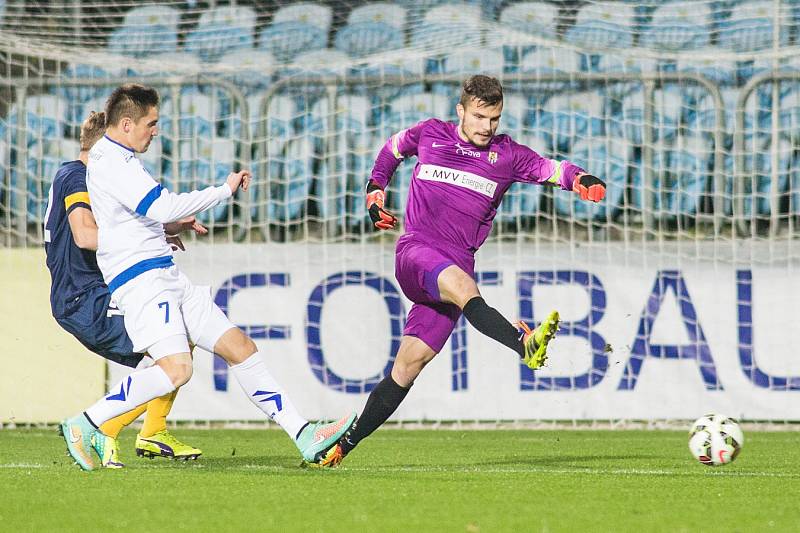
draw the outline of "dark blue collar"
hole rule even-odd
[[[134,154],[135,152],[133,149],[118,142],[112,139],[105,134],[104,133],[104,138],[126,150],[131,152],[131,154]]]

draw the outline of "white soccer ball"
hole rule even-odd
[[[743,432],[738,424],[734,419],[718,414],[708,414],[696,420],[691,428],[689,442],[689,448],[692,454],[700,463],[711,466],[717,466],[727,464],[733,461],[740,452],[744,442]]]

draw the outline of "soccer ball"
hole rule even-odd
[[[711,466],[717,466],[727,464],[733,461],[741,450],[744,440],[743,433],[737,422],[733,419],[719,414],[707,414],[695,421],[690,432],[689,447],[692,454],[700,463]]]

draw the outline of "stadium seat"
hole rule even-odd
[[[127,74],[131,77],[163,77],[198,74],[203,70],[202,64],[199,57],[191,53],[182,51],[159,54],[146,57],[136,62],[135,66],[128,68]],[[186,88],[181,90],[186,93]],[[198,90],[194,88],[191,90]]]
[[[553,48],[541,46],[527,52],[522,57],[519,64],[519,71],[524,74],[541,76],[554,75],[564,75],[585,72],[586,59],[584,55],[569,49]],[[539,92],[543,90],[557,91],[562,90],[571,84],[570,81],[542,81],[523,84],[526,90]]]
[[[244,6],[225,6],[210,9],[201,15],[197,28],[188,35],[184,47],[186,51],[196,54],[206,62],[213,62],[226,53],[238,49],[252,49],[254,45],[254,30],[256,22],[256,15],[252,8]]]
[[[505,55],[506,70],[515,71],[522,56],[533,48],[531,36],[540,36],[555,40],[559,38],[557,31],[559,10],[557,6],[550,3],[538,1],[525,1],[510,4],[502,10],[499,19],[499,25],[504,29],[500,31],[489,31],[487,35],[488,46],[501,47]]]
[[[225,78],[235,84],[248,95],[264,89],[272,80],[273,75],[277,67],[277,61],[271,53],[261,50],[234,50],[222,55],[214,67],[214,71],[224,74]]]
[[[640,210],[644,208],[642,195],[646,193],[653,194],[653,203],[654,217],[673,222],[680,216],[693,218],[699,211],[702,199],[705,194],[710,171],[710,164],[713,159],[713,147],[710,139],[698,136],[688,137],[678,136],[670,147],[660,145],[656,147],[653,164],[655,175],[652,190],[645,187],[642,181],[641,166],[634,167],[632,174],[632,205]]]
[[[516,138],[522,134],[525,127],[529,122],[528,117],[530,110],[528,99],[518,94],[510,94],[506,93],[504,96],[503,106],[500,124],[498,131],[500,133],[506,133]]]
[[[420,121],[430,118],[438,118],[442,120],[449,120],[455,116],[455,109],[456,101],[455,97],[449,98],[445,95],[429,93],[423,93],[400,96],[391,103],[391,110],[389,115],[388,126],[392,133],[411,126]]]
[[[28,145],[41,140],[56,140],[64,137],[69,117],[69,104],[62,96],[43,94],[39,95],[28,96],[25,101],[25,126]],[[13,104],[9,112],[8,122],[11,138],[16,141],[16,132],[20,122],[20,110],[18,104]]]
[[[772,177],[772,144],[770,139],[756,136],[750,136],[745,139],[744,180],[739,191],[744,204],[744,216],[749,219],[753,217],[760,218],[769,217],[771,213]],[[787,193],[791,174],[793,187],[797,185],[797,178],[795,150],[791,142],[784,138],[780,138],[777,145],[778,163],[778,194],[783,195]],[[734,197],[733,180],[738,179],[730,169],[726,174],[725,213],[730,216],[733,212],[733,203],[738,197]],[[798,196],[798,189],[794,188],[791,193],[792,204],[796,210]]]
[[[400,5],[384,2],[378,2],[354,8],[348,18],[348,24],[340,29],[335,37],[334,46],[353,57],[361,57],[377,53],[395,50],[404,47],[404,35],[406,19],[406,9]]]
[[[556,212],[560,215],[583,221],[595,221],[611,220],[621,203],[626,185],[629,162],[629,143],[623,139],[604,137],[596,137],[587,139],[582,139],[574,144],[568,159],[589,172],[602,177],[606,181],[607,191],[604,201],[597,203],[582,201],[577,194],[564,191],[556,191],[554,198]]]
[[[363,84],[354,86],[351,91],[359,94],[363,94],[372,98],[374,107],[378,112],[378,106],[392,100],[398,96],[406,94],[418,94],[424,92],[426,86],[418,80],[427,73],[428,59],[417,55],[400,54],[399,56],[372,62],[365,62],[354,66],[350,73],[351,77],[377,78],[394,77],[402,79],[408,79],[408,83],[380,83],[376,86],[371,82],[365,80]]]
[[[110,52],[137,57],[141,57],[154,53],[172,52],[177,50],[178,40],[178,24],[180,20],[180,11],[168,6],[153,5],[133,8],[126,14],[123,24],[113,32],[109,39],[108,47]]]
[[[504,59],[502,51],[497,49],[483,48],[474,50],[463,50],[454,52],[445,56],[443,63],[444,68],[444,72],[449,74],[456,73],[470,74],[481,73],[494,76],[502,76],[504,69]]]
[[[508,29],[515,30],[524,34],[538,35],[554,39],[557,35],[559,11],[558,7],[552,3],[540,1],[524,1],[510,4],[500,13],[499,23],[504,28],[503,34]],[[513,31],[511,35],[503,38],[512,42],[514,38]]]
[[[676,68],[679,72],[695,73],[705,77],[719,85],[728,86],[736,83],[737,73],[737,64],[735,60],[720,57],[719,50],[715,48],[696,49],[696,53],[681,54],[677,57]]]
[[[733,7],[729,18],[720,23],[718,42],[721,47],[737,51],[751,51],[764,49],[773,46],[774,18],[774,8],[776,4],[771,0],[757,0],[755,1],[745,1]],[[779,39],[782,46],[788,44],[790,31],[788,21],[789,17],[781,16],[782,23],[779,29]]]
[[[342,27],[338,32],[334,41],[335,48],[341,50],[352,57],[362,57],[378,53],[400,49],[404,47],[404,36],[403,31],[385,22],[359,22]]]
[[[402,31],[405,30],[407,12],[406,8],[398,4],[387,2],[374,2],[353,8],[348,17],[348,24],[356,24],[368,22],[383,22],[392,26]]]
[[[561,151],[567,152],[571,144],[584,138],[604,135],[605,129],[605,120],[604,97],[598,92],[580,92],[576,93],[557,94],[547,101],[544,108],[544,112],[536,125],[538,130],[554,139],[556,148]]]
[[[175,192],[187,192],[221,184],[233,169],[235,160],[235,143],[232,139],[224,138],[205,139],[201,138],[195,138],[180,142],[179,155],[179,169],[180,175],[176,180],[173,176],[172,182],[168,188]],[[197,219],[204,224],[225,222],[227,216],[228,208],[228,202],[222,202],[214,208],[197,214]]]
[[[267,183],[268,191],[268,220],[273,223],[280,223],[297,222],[303,216],[306,204],[309,198],[310,186],[314,179],[314,162],[315,154],[312,140],[308,136],[290,140],[284,145],[282,151],[269,157],[270,170]]]
[[[575,25],[566,31],[565,40],[573,45],[591,48],[627,48],[633,44],[633,36],[636,31],[636,22],[634,9],[632,5],[621,2],[612,2],[604,1],[590,3],[581,7],[576,17]]]
[[[442,62],[442,73],[447,74],[459,74],[463,76],[480,73],[497,77],[502,77],[504,70],[504,56],[501,49],[482,48],[478,49],[456,51],[443,57]],[[433,82],[432,87],[433,92],[451,96],[460,89],[460,83],[447,83]],[[509,89],[511,84],[507,83],[505,89]]]
[[[703,91],[691,104],[687,112],[686,125],[689,132],[696,135],[700,134],[711,136],[716,126],[716,111],[713,98],[707,91]],[[739,96],[739,89],[732,87],[721,88],[721,94],[724,106],[725,132],[732,135],[735,125],[735,111]],[[752,129],[753,122],[757,114],[756,98],[750,98],[746,104],[745,123],[745,130],[748,131]]]
[[[682,121],[684,110],[688,109],[680,89],[673,84],[664,89],[657,89],[654,93],[653,128],[653,141],[675,138]],[[610,116],[610,130],[613,135],[625,138],[637,145],[642,143],[644,124],[644,90],[638,90],[625,96],[622,101],[622,106],[619,114]]]
[[[10,175],[11,184],[10,205],[11,209],[21,209],[24,201],[26,205],[28,222],[38,224],[42,223],[46,207],[50,187],[53,178],[62,162],[77,159],[80,148],[78,141],[70,139],[61,138],[57,139],[44,139],[38,140],[27,147],[27,154],[26,175],[24,179],[20,179],[17,168],[12,168]],[[17,153],[16,158],[21,154]]]
[[[314,136],[317,147],[317,152],[326,155],[320,162],[320,169],[316,189],[319,214],[324,217],[346,217],[345,228],[358,225],[367,216],[363,206],[363,187],[376,151],[375,141],[369,127],[372,113],[369,97],[357,95],[342,95],[337,98],[335,110],[331,111],[328,99],[321,99],[312,108],[309,129]]]
[[[431,8],[424,16],[421,23],[413,25],[410,30],[411,34],[411,47],[446,52],[454,48],[472,44],[477,45],[482,44],[482,15],[480,6],[467,4],[454,3],[441,5]]]
[[[710,5],[703,3],[685,0],[677,0],[664,3],[654,10],[648,29],[642,34],[640,41],[641,45],[661,50],[682,51],[704,47],[708,44],[712,26],[712,11]]]
[[[150,173],[152,177],[158,181],[160,181],[164,172],[163,171],[164,158],[162,152],[162,141],[161,137],[156,137],[151,142],[147,151],[138,155],[138,156],[146,170]]]
[[[84,105],[87,101],[97,98],[106,98],[114,88],[110,85],[105,87],[99,86],[72,86],[64,84],[56,93],[64,97],[69,104],[69,121],[71,128],[79,126],[83,119]],[[111,66],[101,68],[95,65],[76,63],[71,63],[66,66],[63,76],[69,81],[96,80],[102,79],[121,78],[126,74],[126,68],[121,66],[117,67]],[[96,111],[102,111],[104,107],[99,107]]]
[[[271,25],[262,31],[259,41],[259,48],[270,52],[281,62],[291,62],[299,53],[327,48],[332,19],[332,11],[330,7],[320,4],[305,2],[301,2],[282,7],[276,11]]]
[[[282,7],[277,10],[273,17],[273,23],[296,22],[307,23],[319,28],[327,35],[331,28],[333,17],[333,13],[332,8],[321,3],[309,2],[297,2]]]

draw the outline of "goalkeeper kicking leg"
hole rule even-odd
[[[409,314],[401,344],[390,375],[378,384],[369,397],[357,424],[342,437],[317,464],[321,466],[336,466],[362,440],[368,436],[387,420],[400,405],[418,375],[443,347],[461,314],[479,331],[514,350],[526,365],[533,369],[540,368],[547,361],[547,347],[558,329],[559,316],[557,312],[551,312],[535,331],[518,322],[521,332],[492,307],[488,306],[480,294],[474,279],[471,262],[465,259],[460,261],[469,274],[437,248],[402,237],[398,243],[396,261],[396,275],[405,295],[415,303]]]

